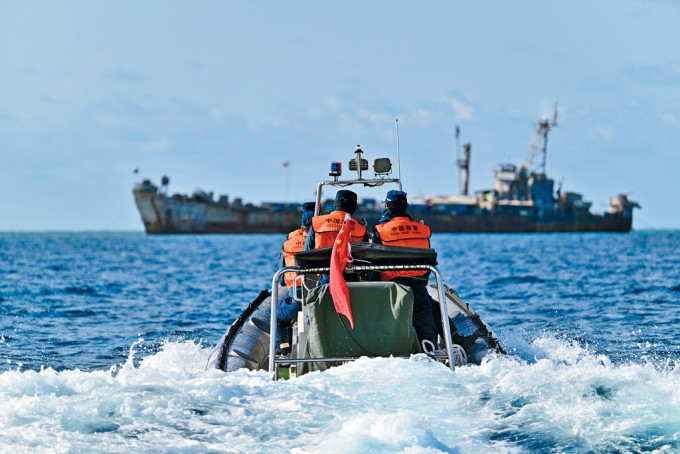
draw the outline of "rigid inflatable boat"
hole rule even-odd
[[[344,273],[353,276],[355,282],[347,282],[354,324],[352,329],[344,316],[337,313],[327,284],[318,285],[318,276],[329,274],[332,248],[328,247],[310,251],[297,252],[294,265],[277,270],[272,279],[271,289],[262,290],[228,329],[209,358],[207,367],[229,372],[245,368],[251,370],[268,370],[273,379],[295,377],[314,370],[323,370],[361,357],[425,355],[453,369],[468,364],[479,364],[488,353],[505,353],[498,339],[475,311],[462,301],[454,290],[445,285],[437,266],[437,254],[434,249],[388,246],[363,242],[351,242],[352,262],[347,264]],[[438,320],[437,346],[427,341],[419,343],[412,324],[413,294],[410,288],[391,281],[382,281],[371,278],[383,271],[426,270],[430,278],[427,286]],[[291,353],[284,356],[276,353],[277,303],[289,295],[288,288],[279,284],[281,276],[288,271],[299,274],[290,296],[303,305],[292,328]],[[356,156],[350,163],[350,170],[358,170],[358,179],[339,180],[339,165],[331,166],[334,180],[318,183],[315,215],[319,214],[322,188],[326,185],[337,186],[361,185],[372,187],[395,182],[401,190],[401,180],[388,178],[385,174],[392,167],[386,157],[375,161],[376,178],[371,180],[362,178],[361,171],[367,169],[366,159],[361,159],[361,150],[357,147]]]

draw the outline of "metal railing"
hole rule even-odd
[[[285,363],[324,362],[351,361],[359,357],[339,358],[276,358],[277,311],[279,296],[279,288],[278,281],[285,272],[295,272],[299,274],[326,274],[330,271],[329,267],[304,268],[298,267],[284,267],[276,272],[272,280],[271,309],[270,336],[269,363],[268,369],[273,380],[277,380],[278,376],[277,364]],[[373,271],[427,270],[431,271],[436,280],[444,336],[446,344],[446,352],[451,370],[454,371],[454,364],[453,345],[446,304],[443,280],[439,271],[436,267],[429,265],[383,265],[379,266],[369,265],[352,265],[348,264],[344,272]]]
[[[402,189],[402,185],[400,179],[388,178],[377,178],[373,179],[347,180],[325,181],[317,183],[316,202],[314,216],[319,216],[321,204],[321,197],[323,186],[339,186],[341,187],[361,184],[369,187],[382,185],[386,183],[396,183],[400,191]]]

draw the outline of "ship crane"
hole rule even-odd
[[[557,105],[556,103],[554,113],[552,120],[546,119],[538,123],[538,128],[535,134],[526,158],[522,166],[523,169],[528,173],[535,157],[535,153],[537,149],[541,148],[541,158],[540,173],[545,175],[546,171],[547,144],[548,134],[557,124],[557,118],[558,114]]]

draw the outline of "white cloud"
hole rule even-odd
[[[674,116],[669,114],[662,113],[659,116],[663,123],[671,125],[671,126],[676,128],[680,128],[680,118]]]
[[[414,123],[422,127],[429,126],[436,119],[437,115],[427,110],[422,108],[417,108],[414,112],[407,115],[407,119],[414,121]]]
[[[341,103],[339,98],[335,97],[329,97],[326,102],[329,108],[333,109],[334,110],[340,110],[341,106]]]
[[[459,121],[473,121],[475,118],[475,113],[473,107],[455,98],[451,98],[444,101],[454,110],[455,119]]]
[[[374,112],[370,111],[366,109],[360,109],[358,114],[360,118],[367,120],[371,123],[375,125],[380,125],[389,124],[394,121],[394,118],[390,115],[382,113]]]

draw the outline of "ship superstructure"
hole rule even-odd
[[[411,207],[413,216],[424,219],[435,231],[452,232],[525,233],[534,232],[586,232],[590,231],[627,232],[632,228],[633,209],[641,206],[628,198],[626,194],[620,194],[609,200],[609,209],[601,215],[590,213],[592,203],[584,200],[580,193],[563,191],[561,181],[555,190],[555,181],[546,174],[546,168],[548,133],[557,126],[557,108],[553,118],[540,121],[527,155],[523,164],[501,163],[493,171],[495,183],[492,189],[476,190],[474,198],[467,195],[470,154],[470,144],[466,144],[464,158],[458,160],[459,171],[463,176],[463,188],[461,196],[429,196],[415,200]]]

